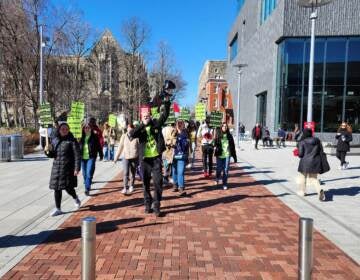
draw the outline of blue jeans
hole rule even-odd
[[[216,180],[219,181],[221,176],[221,173],[223,173],[222,180],[223,185],[227,186],[228,172],[229,174],[230,157],[223,158],[217,157],[216,176]]]
[[[108,160],[113,161],[114,159],[114,145],[111,145],[105,144],[103,148],[104,158],[104,160]]]
[[[174,183],[176,187],[183,188],[185,187],[184,183],[184,179],[185,167],[187,160],[185,159],[174,159],[172,165],[172,175]]]
[[[91,187],[92,181],[92,174],[94,173],[95,165],[95,158],[91,158],[86,160],[84,159],[82,159],[81,163],[81,167],[84,180],[85,188],[85,190],[89,191]]]

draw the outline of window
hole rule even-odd
[[[238,46],[238,34],[236,34],[230,44],[230,61],[231,61],[237,56]]]
[[[314,71],[313,112],[313,119],[316,123],[316,131],[323,132],[335,132],[342,121],[348,121],[352,126],[354,132],[360,133],[360,37],[346,38],[348,37],[337,37],[325,38],[317,37],[315,45]],[[302,125],[306,119],[307,111],[308,79],[310,43],[308,39],[294,39],[285,39],[279,46],[277,101],[276,105],[277,113],[276,125],[282,125],[287,124],[288,129],[292,129],[296,123]]]
[[[217,108],[218,106],[218,102],[217,98],[214,98],[213,101],[213,108]]]
[[[266,20],[270,15],[274,9],[275,9],[277,4],[277,0],[261,0],[261,21],[260,19],[261,24],[266,21]]]

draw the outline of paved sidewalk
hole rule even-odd
[[[66,194],[63,195],[62,208],[67,214],[53,218],[49,218],[49,214],[54,208],[54,194],[49,188],[49,183],[52,161],[41,153],[26,155],[24,159],[12,162],[0,162],[0,277],[18,262],[38,244],[45,240],[47,236],[70,216],[75,208],[72,198]],[[111,162],[97,162],[95,171],[93,188],[99,189],[115,176],[121,169],[121,165],[114,166]],[[78,178],[78,187],[76,190],[81,200],[85,202],[88,198],[84,197],[84,192],[82,175],[80,174]],[[11,246],[23,237],[27,237],[27,242]]]
[[[315,190],[310,188],[307,196],[303,198],[296,195],[298,188],[296,181],[299,159],[293,156],[292,151],[294,147],[281,148],[281,149],[262,148],[255,150],[252,142],[241,142],[241,148],[238,152],[239,166],[246,169],[246,173],[252,176],[257,180],[265,185],[265,187],[275,195],[286,192],[292,195],[280,197],[280,199],[294,211],[301,216],[314,218],[315,227],[350,256],[359,264],[360,258],[360,156],[350,156],[346,158],[350,163],[350,168],[346,170],[339,170],[339,160],[334,156],[328,156],[328,160],[331,167],[330,172],[320,175],[327,198],[327,202],[320,202],[317,197]]]
[[[262,185],[251,178],[244,167],[233,167],[228,185],[229,189],[225,191],[212,185],[209,181],[202,178],[198,162],[196,170],[186,176],[188,197],[181,198],[170,190],[165,190],[162,206],[165,216],[157,219],[153,214],[144,214],[142,192],[137,184],[135,194],[128,196],[120,195],[120,189],[116,183],[110,182],[78,212],[75,213],[42,244],[38,246],[7,274],[2,279],[80,279],[80,237],[81,233],[80,222],[83,217],[94,215],[97,219],[97,259],[96,263],[97,279],[282,279],[297,279],[298,216],[277,198],[288,196],[286,192],[275,196]],[[313,279],[360,279],[360,267],[320,233],[314,232],[314,268]],[[12,246],[25,245],[32,236],[22,236]]]

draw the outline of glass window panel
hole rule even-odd
[[[348,54],[348,66],[347,84],[350,85],[360,85],[360,39],[350,39],[349,43]]]
[[[230,61],[231,61],[237,56],[238,46],[238,34],[236,34],[230,44]]]
[[[335,132],[342,120],[343,95],[343,86],[337,86],[327,85],[325,89],[324,104],[324,122],[323,126],[324,128],[324,132]]]
[[[346,39],[328,39],[327,42],[326,65],[326,85],[332,85],[343,86],[344,82],[345,67]],[[341,95],[343,93],[337,92]]]

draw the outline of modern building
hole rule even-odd
[[[229,90],[228,84],[224,77],[226,73],[226,61],[221,60],[217,61],[211,60],[205,61],[205,63],[200,75],[199,79],[198,102],[202,102],[206,103],[206,108],[208,113],[215,111],[219,111],[224,113],[224,119],[229,125],[233,125],[234,120],[233,111],[232,96]]]
[[[234,109],[240,111],[239,121],[245,124],[246,130],[250,130],[258,121],[264,126],[268,126],[272,132],[276,132],[279,126],[285,126],[288,130],[292,130],[296,124],[302,125],[306,121],[309,67],[310,39],[311,26],[310,19],[311,10],[298,6],[297,0],[238,0],[238,15],[228,35],[228,57],[226,78],[235,99],[237,98],[238,76],[235,64],[245,64],[249,65],[243,69],[240,82],[240,107]],[[332,139],[334,133],[342,120],[351,123],[354,133],[360,133],[360,26],[359,22],[360,8],[360,0],[335,0],[329,4],[318,8],[318,17],[316,21],[316,38],[315,51],[313,117],[316,124],[316,130],[321,137]]]

